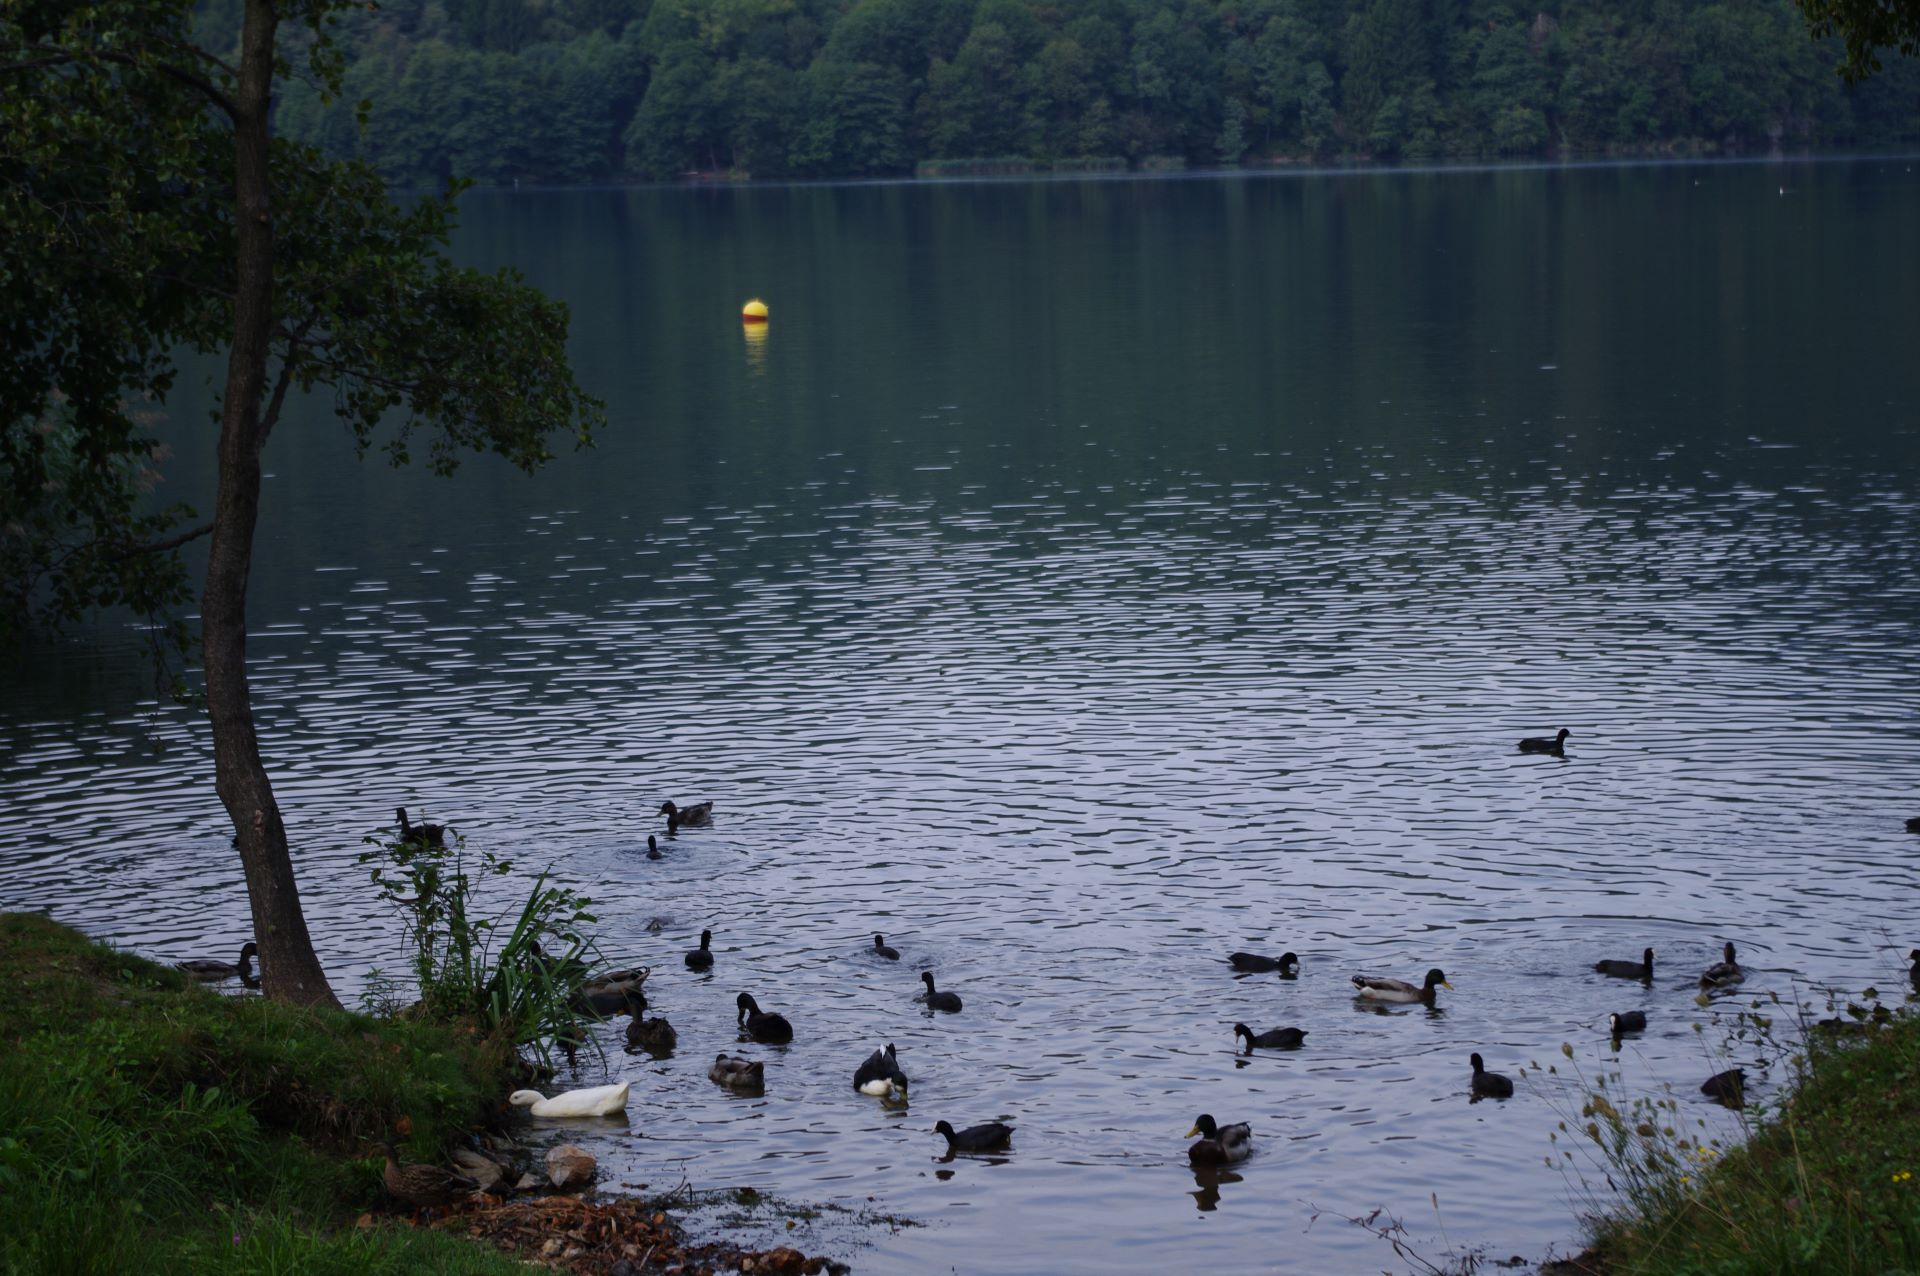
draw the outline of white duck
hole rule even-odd
[[[624,1081],[617,1084],[568,1091],[549,1098],[534,1090],[520,1090],[508,1095],[509,1104],[529,1108],[531,1115],[538,1117],[579,1117],[607,1115],[623,1111],[627,1104],[630,1083]]]

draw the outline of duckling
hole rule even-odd
[[[1244,1023],[1234,1023],[1233,1029],[1236,1039],[1245,1038],[1245,1053],[1251,1053],[1256,1047],[1274,1049],[1294,1049],[1302,1045],[1306,1030],[1290,1027],[1277,1028],[1256,1034]]]
[[[713,804],[711,800],[695,804],[684,808],[678,807],[670,800],[663,803],[657,813],[666,816],[668,820],[668,833],[675,833],[680,826],[695,827],[704,827],[710,825]]]
[[[754,999],[750,994],[743,992],[737,996],[738,1021],[752,1039],[759,1042],[773,1044],[782,1044],[792,1042],[793,1030],[789,1021],[779,1014],[761,1012]]]
[[[1550,754],[1556,756],[1564,756],[1564,743],[1571,733],[1565,728],[1561,728],[1555,737],[1532,737],[1519,740],[1518,751],[1528,753]]]
[[[662,852],[658,848],[656,836],[649,834],[647,841],[648,848],[646,853],[648,860],[659,860],[663,858]]]
[[[710,948],[711,932],[704,929],[701,934],[700,945],[698,949],[690,951],[685,955],[684,962],[687,968],[696,971],[704,971],[712,968],[715,959]]]
[[[963,1001],[958,995],[950,992],[936,991],[933,974],[929,971],[921,974],[926,987],[925,1000],[930,1009],[948,1012],[960,1012],[963,1007]]]
[[[534,1117],[579,1117],[608,1115],[624,1111],[628,1101],[630,1082],[612,1084],[575,1090],[548,1097],[533,1090],[513,1091],[507,1098],[511,1105],[528,1108]]]
[[[1637,1033],[1645,1030],[1647,1022],[1645,1013],[1640,1011],[1630,1011],[1610,1014],[1608,1018],[1610,1033],[1616,1040],[1626,1033]]]
[[[1513,1081],[1504,1075],[1486,1071],[1482,1056],[1476,1052],[1469,1057],[1473,1072],[1470,1087],[1472,1095],[1476,1098],[1511,1098],[1514,1092]]]
[[[213,959],[192,959],[175,964],[177,969],[200,981],[213,982],[238,977],[252,984],[258,983],[253,979],[252,962],[258,951],[257,944],[248,940],[241,949],[237,963],[229,963]]]
[[[721,1053],[716,1058],[708,1073],[709,1079],[724,1087],[737,1090],[757,1090],[764,1085],[764,1062],[731,1056]]]
[[[1245,1159],[1251,1154],[1251,1131],[1249,1123],[1241,1123],[1219,1126],[1210,1114],[1202,1114],[1186,1134],[1187,1139],[1199,1135],[1199,1140],[1188,1148],[1189,1162],[1195,1166],[1212,1166],[1234,1163]]]
[[[574,1004],[603,1017],[624,1013],[636,1015],[646,1009],[648,1003],[643,991],[643,986],[650,973],[649,968],[640,967],[611,971],[581,983],[574,995]]]
[[[446,826],[423,822],[417,825],[410,822],[406,807],[397,807],[396,812],[401,831],[400,842],[412,843],[424,848],[443,849]]]
[[[879,933],[874,934],[873,951],[882,958],[891,961],[896,961],[900,958],[898,951],[884,942],[884,937]]]
[[[1700,1091],[1714,1101],[1735,1111],[1744,1108],[1744,1091],[1745,1079],[1744,1070],[1736,1068],[1718,1073],[1711,1077],[1700,1087]]]
[[[1245,972],[1279,972],[1284,977],[1294,977],[1299,960],[1293,952],[1289,951],[1276,958],[1236,951],[1227,958],[1233,970]]]
[[[1437,988],[1443,986],[1451,990],[1452,986],[1439,968],[1427,971],[1423,985],[1416,985],[1395,979],[1357,975],[1350,977],[1360,999],[1402,1004],[1422,1002],[1430,1006],[1434,1004]]]
[[[396,1199],[417,1209],[452,1205],[479,1189],[479,1183],[474,1179],[454,1173],[441,1167],[427,1164],[401,1165],[392,1142],[382,1143],[386,1162],[382,1177],[387,1192]]]
[[[677,1033],[668,1020],[663,1017],[644,1019],[635,1017],[626,1032],[628,1045],[656,1056],[670,1054],[677,1046]]]
[[[854,1085],[861,1093],[878,1097],[887,1095],[895,1089],[904,1090],[908,1084],[908,1079],[897,1063],[895,1046],[890,1043],[882,1050],[876,1050],[863,1061],[854,1074]]]
[[[979,1153],[1006,1150],[1014,1128],[1004,1123],[992,1122],[972,1126],[957,1132],[948,1121],[937,1121],[934,1132],[944,1135],[947,1141],[949,1155],[956,1153]]]
[[[1745,978],[1745,971],[1737,964],[1734,945],[1730,941],[1723,947],[1723,960],[1708,967],[1701,973],[1699,981],[1702,988],[1727,987],[1743,982]]]
[[[1650,982],[1653,976],[1654,966],[1654,951],[1649,947],[1644,950],[1642,961],[1638,963],[1624,960],[1604,959],[1595,964],[1594,971],[1613,977],[1639,980],[1645,982]]]

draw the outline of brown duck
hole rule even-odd
[[[386,1162],[383,1174],[383,1183],[388,1193],[400,1202],[418,1208],[440,1207],[456,1203],[480,1188],[476,1181],[438,1166],[421,1163],[403,1165],[399,1162],[394,1144],[383,1143]]]

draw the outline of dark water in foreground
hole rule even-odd
[[[1845,164],[474,196],[460,249],[473,262],[516,265],[573,304],[578,365],[613,417],[601,446],[530,481],[480,461],[453,483],[358,463],[318,410],[276,436],[254,595],[256,700],[324,959],[349,999],[400,952],[352,857],[402,801],[531,866],[549,863],[600,899],[609,954],[655,964],[654,998],[682,1040],[671,1061],[609,1057],[636,1084],[628,1131],[591,1137],[616,1182],[758,1189],[921,1220],[855,1252],[864,1271],[1064,1272],[1220,1266],[1338,1273],[1410,1266],[1340,1217],[1387,1206],[1429,1258],[1469,1244],[1535,1258],[1574,1239],[1578,1183],[1545,1165],[1553,1124],[1575,1106],[1562,1041],[1587,1075],[1610,1065],[1605,1014],[1644,1007],[1653,1027],[1618,1060],[1630,1087],[1675,1083],[1688,1115],[1730,1129],[1692,1090],[1720,1061],[1716,1009],[1695,1005],[1692,975],[1733,939],[1759,996],[1887,982],[1920,935],[1919,842],[1900,822],[1920,812],[1920,371],[1911,299],[1920,293],[1920,180],[1903,160]],[[128,707],[142,686],[132,643],[110,638],[0,682],[0,906],[45,908],[97,935],[165,957],[226,953],[247,926],[204,733],[178,710]],[[743,989],[797,1023],[792,1048],[745,1047],[770,1065],[765,1098],[737,1099],[704,1080]],[[1254,1124],[1258,1154],[1226,1182],[1195,1181],[1179,1137],[1200,1111]],[[1436,1012],[1356,1009],[1345,980],[1355,969],[1414,978],[1439,964],[1454,982]],[[890,1039],[915,1085],[904,1115],[850,1091],[853,1065]],[[1010,1157],[939,1164],[938,1120],[1013,1122]],[[1501,1070],[1558,1063],[1508,1104],[1467,1103],[1468,1052]],[[665,797],[717,799],[718,823],[642,855]],[[1305,1050],[1234,1059],[1233,1021],[1308,1028]],[[1236,948],[1300,953],[1301,979],[1234,978],[1220,959]],[[1665,968],[1650,991],[1587,973],[1652,944]],[[967,999],[962,1015],[930,1019],[912,1001],[923,968]],[[211,464],[197,409],[179,412],[185,485]],[[1566,760],[1516,755],[1515,738],[1572,730]],[[754,294],[774,311],[764,341],[746,341],[733,315]],[[704,925],[721,955],[710,977],[679,967]],[[1736,1045],[1763,1094],[1784,1072]],[[898,967],[862,953],[877,929],[904,952]]]

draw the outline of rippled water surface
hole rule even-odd
[[[1728,1128],[1694,1093],[1722,1036],[1692,977],[1731,938],[1759,995],[1886,983],[1920,935],[1919,841],[1900,826],[1920,809],[1920,372],[1910,300],[1920,292],[1920,180],[1903,160],[1839,164],[472,196],[459,251],[476,264],[514,265],[573,305],[577,365],[612,417],[600,446],[528,479],[481,460],[450,482],[361,462],[316,405],[276,435],[252,603],[255,701],[323,958],[349,1000],[400,958],[397,923],[366,892],[359,843],[403,802],[530,866],[548,863],[600,900],[608,953],[654,965],[653,1002],[680,1031],[674,1058],[608,1056],[635,1085],[629,1128],[589,1134],[615,1182],[758,1189],[918,1219],[852,1252],[865,1271],[1067,1272],[1218,1266],[1332,1272],[1409,1266],[1341,1217],[1389,1208],[1429,1257],[1469,1245],[1536,1258],[1575,1239],[1575,1185],[1544,1163],[1568,1099],[1564,1041],[1587,1073],[1609,1066],[1605,1014],[1644,1007],[1653,1025],[1618,1061],[1634,1086],[1674,1082],[1689,1113]],[[226,953],[246,934],[246,910],[200,722],[151,700],[132,640],[114,634],[33,653],[0,684],[0,906],[43,908],[99,936],[164,957]],[[735,1098],[704,1079],[744,989],[797,1024],[794,1046],[740,1048],[769,1062],[765,1097]],[[1194,1177],[1180,1136],[1199,1111],[1253,1123],[1258,1154],[1222,1181]],[[1345,980],[1356,969],[1413,978],[1439,964],[1454,983],[1435,1011],[1357,1008]],[[888,1040],[914,1082],[904,1114],[851,1092],[853,1065]],[[1011,1155],[939,1163],[938,1119],[1013,1123]],[[212,460],[200,405],[175,411],[176,496],[200,495]],[[1504,1105],[1466,1101],[1469,1051],[1501,1070],[1558,1063]],[[716,800],[716,825],[643,847],[663,798]],[[1234,1057],[1233,1022],[1309,1029],[1304,1050]],[[1300,953],[1298,980],[1230,974],[1232,949]],[[1650,989],[1589,973],[1651,944],[1663,968]],[[933,1019],[913,1000],[926,969],[967,1005]],[[1565,760],[1515,753],[1515,738],[1571,729]],[[774,312],[765,340],[748,341],[732,316],[754,294]],[[1763,1095],[1785,1072],[1778,1060],[1735,1043]],[[680,968],[703,926],[716,932],[712,974]],[[897,966],[863,951],[878,930],[903,951]]]

